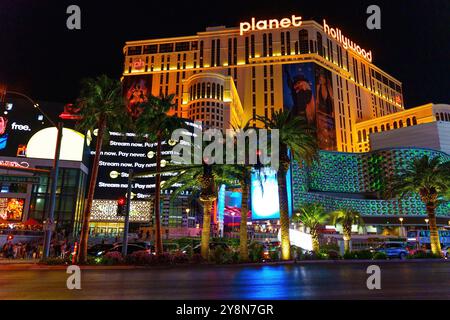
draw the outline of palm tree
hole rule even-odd
[[[352,225],[356,225],[358,228],[364,226],[364,222],[359,212],[353,209],[347,208],[343,208],[332,212],[330,220],[332,224],[337,225],[337,224],[341,225],[343,230],[344,248],[344,252],[351,252],[351,245],[350,247]]]
[[[248,205],[250,188],[252,167],[247,165],[224,165],[221,169],[222,174],[225,176],[222,180],[225,180],[225,177],[238,181],[241,188],[242,195],[241,200],[241,210],[240,233],[240,248],[239,253],[240,257],[240,261],[245,262],[249,260],[248,251],[248,235],[247,231],[248,211],[249,210]]]
[[[444,198],[450,196],[450,162],[442,162],[440,157],[431,158],[426,155],[416,159],[402,170],[393,176],[390,181],[390,185],[386,191],[388,197],[398,197],[411,196],[418,194],[425,205],[429,221],[430,237],[431,249],[433,254],[437,255],[441,254],[441,248],[436,221],[436,209],[440,203],[440,198]]]
[[[319,238],[319,227],[325,223],[326,223],[329,217],[327,213],[324,209],[322,205],[318,203],[311,203],[303,205],[300,209],[300,215],[293,218],[294,221],[303,223],[303,225],[309,228],[312,239],[312,244],[314,252],[318,253],[320,249]]]
[[[97,130],[97,136],[95,154],[92,165],[88,193],[83,216],[82,227],[80,239],[80,247],[78,261],[82,264],[86,263],[89,232],[90,217],[98,172],[99,161],[103,143],[108,140],[109,135],[109,131],[117,131],[121,132],[126,131],[129,121],[129,117],[126,110],[122,93],[122,87],[120,81],[108,78],[105,74],[94,79],[83,79],[81,92],[77,102],[80,107],[80,113],[81,119],[77,124],[77,129],[84,132]]]
[[[290,260],[289,220],[288,205],[288,200],[286,182],[286,175],[290,166],[291,158],[301,163],[305,162],[309,166],[317,157],[317,140],[313,129],[308,125],[306,118],[294,116],[289,110],[282,110],[274,113],[270,119],[261,116],[257,116],[257,120],[261,121],[269,130],[279,130],[279,167],[277,172],[278,188],[280,203],[281,246],[282,256],[282,260]]]
[[[188,190],[199,193],[199,199],[203,207],[203,222],[201,238],[201,254],[204,259],[208,259],[209,253],[209,247],[212,207],[214,202],[217,198],[218,191],[215,185],[227,184],[231,184],[235,181],[222,171],[224,165],[209,165],[204,163],[201,165],[193,165],[179,166],[173,169],[167,168],[178,174],[176,175],[166,181],[163,186],[164,189],[170,188],[175,186],[177,187],[172,194],[172,198]]]
[[[161,254],[163,250],[161,227],[160,210],[161,174],[160,176],[161,166],[161,147],[163,141],[169,139],[174,130],[185,126],[184,121],[178,117],[168,115],[169,111],[174,107],[173,101],[173,95],[157,97],[149,95],[144,103],[138,106],[139,113],[135,122],[136,132],[139,136],[146,138],[148,140],[156,141],[156,164],[155,187],[154,207],[155,227],[155,250],[157,255]]]

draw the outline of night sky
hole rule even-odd
[[[0,82],[6,82],[9,88],[23,91],[38,100],[69,102],[78,95],[80,79],[105,73],[113,77],[120,77],[123,64],[122,49],[125,41],[195,34],[209,26],[238,26],[240,21],[248,21],[254,15],[257,19],[282,18],[294,14],[303,16],[303,20],[314,19],[320,23],[324,17],[329,24],[340,28],[346,36],[373,52],[373,63],[402,82],[406,106],[411,107],[429,102],[440,103],[450,103],[450,1],[446,0],[324,1],[320,0],[306,1],[259,0],[221,1],[159,1],[149,0],[145,1],[63,0],[0,0]],[[82,13],[82,28],[79,32],[66,29],[66,7],[72,4],[80,5]],[[382,30],[370,30],[366,28],[366,7],[371,4],[380,5],[382,14]]]

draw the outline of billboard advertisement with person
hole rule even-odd
[[[332,78],[330,71],[322,67],[312,63],[283,64],[283,101],[284,107],[290,110],[296,116],[302,116],[306,118],[308,124],[316,128],[319,148],[323,150],[336,150],[336,133],[334,115],[334,108]]]

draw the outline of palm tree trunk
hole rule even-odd
[[[344,225],[343,228],[343,232],[344,248],[344,252],[351,252],[350,242],[351,238],[351,225]]]
[[[317,231],[315,230],[311,230],[312,244],[313,251],[317,254],[319,253],[320,249],[319,235]]]
[[[161,167],[161,136],[159,132],[157,135],[156,166],[155,187],[154,209],[155,219],[155,247],[156,255],[159,255],[163,253],[163,249],[161,229],[160,206],[161,179],[160,171]]]
[[[241,207],[241,211],[240,234],[240,261],[244,262],[248,261],[248,242],[247,225],[248,203],[248,199],[249,187],[247,182],[242,180],[241,184],[242,192]]]
[[[289,222],[288,204],[286,182],[286,174],[287,170],[281,163],[277,176],[278,184],[278,188],[280,207],[280,217],[281,239],[281,260],[290,260],[290,247],[289,226],[290,220]]]
[[[437,226],[436,221],[436,217],[435,213],[436,205],[434,204],[427,204],[426,208],[427,210],[429,220],[430,238],[431,249],[432,253],[436,255],[440,255],[441,253],[441,247]]]
[[[102,148],[104,133],[106,125],[106,121],[103,117],[100,121],[98,131],[96,145],[96,149],[94,158],[91,169],[91,175],[89,185],[88,193],[84,212],[81,232],[80,239],[80,244],[78,258],[78,264],[85,264],[87,261],[87,254],[89,233],[90,215],[91,217],[92,204],[95,191],[99,165],[100,155]]]
[[[209,255],[209,242],[210,238],[211,216],[211,211],[213,202],[211,201],[202,201],[203,203],[203,223],[201,239],[201,255],[203,259],[207,260]]]

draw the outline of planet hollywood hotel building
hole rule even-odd
[[[175,107],[172,113],[191,120],[202,121],[203,125],[227,129],[232,124],[251,121],[257,126],[256,115],[269,117],[282,108],[289,108],[294,114],[306,116],[309,123],[316,126],[320,149],[320,164],[302,171],[295,163],[291,171],[291,209],[295,210],[304,202],[321,201],[329,211],[343,206],[357,208],[373,225],[398,224],[398,216],[405,216],[405,224],[424,225],[425,208],[417,197],[401,200],[383,200],[380,195],[390,175],[415,157],[428,154],[449,160],[450,106],[430,104],[405,111],[404,107],[401,82],[375,65],[376,53],[360,46],[350,34],[324,19],[320,22],[303,20],[300,16],[294,15],[281,19],[259,20],[255,18],[240,23],[238,27],[210,27],[194,35],[160,39],[127,42],[124,48],[125,57],[123,79],[125,90],[130,100],[139,99],[139,94],[149,92],[154,95],[175,94]],[[445,225],[450,217],[450,207],[446,203],[438,209],[438,224]],[[417,144],[408,130],[428,133],[430,138]],[[253,219],[275,218],[263,213],[259,216],[254,209]]]

